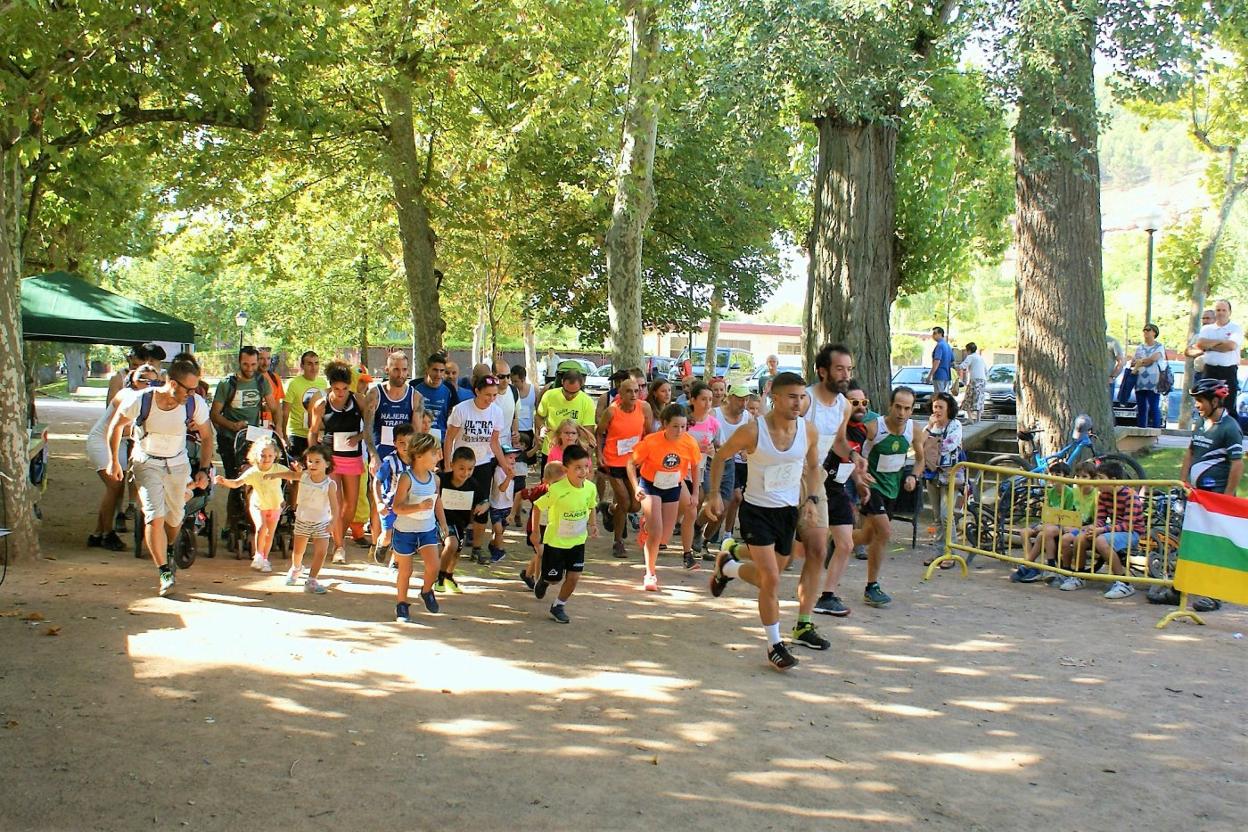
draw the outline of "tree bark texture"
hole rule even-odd
[[[1020,423],[1039,426],[1048,453],[1065,443],[1077,414],[1090,414],[1097,429],[1110,438],[1114,433],[1109,394],[1110,355],[1107,346],[1102,277],[1100,188],[1093,66],[1094,20],[1082,16],[1078,37],[1064,41],[1065,47],[1048,50],[1053,69],[1032,69],[1048,61],[1025,61],[1020,72],[1019,118],[1015,130],[1018,362]],[[1035,14],[1024,21],[1023,43],[1029,40],[1025,27],[1058,25]],[[1073,18],[1072,0],[1056,0],[1048,5]],[[1031,34],[1032,43],[1046,43],[1043,34]]]
[[[713,290],[705,346],[705,354],[703,379],[708,382],[715,376],[717,367],[717,352],[720,323],[723,305],[722,291],[717,285]]]
[[[65,344],[64,349],[64,355],[67,372],[67,389],[69,394],[73,394],[79,387],[85,384],[87,369],[85,348],[80,345]]]
[[[526,314],[523,319],[524,357],[524,363],[526,371],[526,378],[532,383],[537,383],[537,363],[535,333],[532,318]]]
[[[392,183],[406,278],[408,285],[412,326],[413,366],[423,366],[426,357],[441,348],[445,324],[441,313],[437,280],[435,275],[436,239],[423,189],[425,181],[422,160],[418,152],[414,130],[411,93],[405,88],[389,87],[385,95],[390,118],[386,146],[388,170]]]
[[[900,284],[895,255],[895,161],[897,130],[884,124],[846,123],[828,115],[815,120],[819,137],[814,191],[813,220],[808,242],[809,262],[804,320],[805,338],[805,367],[808,378],[814,378],[814,357],[822,343],[837,342],[847,345],[855,356],[856,374],[874,402],[887,402],[891,376],[891,338],[889,312]]]
[[[659,33],[653,3],[641,0],[631,6],[627,19],[630,39],[629,92],[616,171],[616,191],[611,224],[606,237],[606,254],[608,278],[608,310],[615,367],[643,366],[644,355],[642,309],[643,237],[654,203],[653,171],[658,121],[658,104],[655,94],[655,80],[651,76],[659,45]]]
[[[0,543],[0,547],[7,545],[8,557],[14,561],[39,557],[39,543],[31,491],[28,482],[28,424],[29,402],[23,353],[23,340],[20,309],[21,263],[19,215],[22,198],[21,180],[16,153],[0,140],[0,386],[10,392],[0,397],[0,489],[3,493],[3,524],[13,533]]]

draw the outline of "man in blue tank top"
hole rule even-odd
[[[385,381],[374,386],[368,391],[365,419],[373,435],[379,456],[370,463],[371,473],[375,474],[379,463],[395,450],[394,437],[394,428],[402,424],[414,424],[414,413],[422,407],[423,399],[420,393],[408,385],[409,363],[407,356],[401,351],[394,351],[387,356]]]
[[[435,436],[441,440],[445,434],[450,410],[455,403],[453,391],[450,386],[443,382],[447,367],[447,359],[443,353],[435,353],[427,358],[425,376],[418,382],[410,384],[422,398],[424,408],[431,416]]]

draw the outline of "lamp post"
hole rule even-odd
[[[238,348],[241,353],[243,345],[244,331],[249,319],[248,313],[244,310],[239,310],[235,316],[234,321],[239,331],[239,341]]]
[[[1154,266],[1154,236],[1160,223],[1158,216],[1154,213],[1149,215],[1144,222],[1145,230],[1148,236],[1146,268],[1146,300],[1144,320],[1145,324],[1152,323],[1151,309],[1152,305],[1153,276]]]

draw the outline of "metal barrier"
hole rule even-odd
[[[964,577],[968,575],[968,563],[979,555],[1057,575],[1076,577],[1088,581],[1122,581],[1138,585],[1172,587],[1181,531],[1185,491],[1182,483],[1174,480],[1127,480],[1085,479],[1027,472],[1017,469],[962,462],[952,468],[946,500],[945,549],[927,568],[923,580],[928,580],[943,561],[957,563]],[[1123,525],[1137,529],[1137,537],[1114,541],[1128,544],[1111,550],[1120,557],[1126,574],[1096,571],[1100,555],[1091,535],[1081,535],[1067,543],[1069,529],[1087,526],[1078,511],[1049,505],[1053,488],[1078,488],[1086,501],[1089,488],[1099,491],[1093,521],[1097,520],[1103,503],[1109,503],[1109,513],[1104,516],[1111,528]],[[1044,526],[1058,526],[1057,565],[1047,565],[1043,550],[1034,561],[1013,554],[1019,544],[1034,545],[1034,535]],[[1069,568],[1061,566],[1065,547],[1070,546]],[[958,471],[964,472],[965,485],[958,485]]]

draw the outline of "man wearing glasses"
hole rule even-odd
[[[868,436],[866,423],[870,403],[858,382],[851,380],[846,383],[847,420],[844,424],[845,445],[834,442],[831,456],[823,462],[829,474],[824,486],[827,494],[829,515],[835,517],[830,522],[835,547],[824,578],[823,591],[814,607],[816,613],[844,617],[851,613],[836,594],[853,546],[853,525],[854,519],[853,498],[850,489],[855,487],[855,482],[865,488],[863,469],[866,461],[862,451]]]
[[[196,392],[199,382],[199,367],[189,360],[176,360],[171,363],[165,383],[158,387],[151,387],[125,400],[116,411],[109,429],[110,455],[108,475],[119,482],[124,474],[118,457],[122,430],[127,424],[134,423],[131,469],[137,484],[145,522],[144,537],[148,551],[159,571],[160,595],[169,595],[174,589],[174,573],[167,561],[167,546],[176,536],[183,520],[187,486],[193,482],[196,488],[208,487],[208,467],[212,458],[213,436],[209,426],[209,407]],[[186,448],[188,429],[197,433],[201,444],[201,468],[192,474]]]

